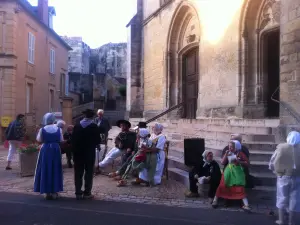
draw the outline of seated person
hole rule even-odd
[[[129,131],[129,130],[131,126],[130,122],[125,120],[121,120],[117,122],[117,125],[121,128],[121,132],[118,135],[115,141],[116,145],[117,146],[110,150],[104,159],[104,160],[99,163],[100,170],[104,168],[110,164],[117,158],[121,156],[122,156],[122,164],[123,164],[127,161],[128,157],[132,155],[135,149],[136,139],[136,133],[134,132]]]
[[[153,142],[152,147],[148,147],[144,145],[141,146],[141,150],[142,150],[147,153],[156,153],[157,161],[155,168],[151,163],[152,166],[148,168],[143,169],[139,174],[139,178],[138,178],[131,184],[136,185],[144,184],[149,185],[158,185],[162,182],[161,181],[163,175],[165,159],[165,154],[164,147],[165,149],[166,138],[162,133],[163,127],[160,123],[156,123],[153,128],[153,133],[149,139]],[[154,178],[151,177],[152,171],[155,170],[154,174]]]
[[[249,167],[245,168],[244,167],[244,171],[246,176],[246,188],[252,189],[253,187],[254,189],[254,177],[250,175]],[[241,151],[245,154],[249,161],[249,165],[250,163],[250,154],[248,148],[246,146],[242,145],[242,147]],[[236,140],[242,143],[242,136],[239,134],[232,134],[230,140]],[[222,154],[222,158],[225,154],[229,149],[228,145],[223,149]],[[228,165],[224,165],[225,168]]]
[[[127,177],[131,171],[136,171],[140,172],[141,171],[145,168],[156,168],[157,158],[156,152],[151,152],[147,153],[143,150],[142,149],[143,145],[149,148],[153,146],[152,140],[150,140],[150,134],[148,130],[144,128],[140,128],[139,130],[138,137],[138,142],[139,144],[137,153],[133,156],[126,168],[121,180],[118,183],[118,187],[123,186],[127,184],[127,180],[126,182]],[[152,178],[149,180],[153,180],[154,178],[155,169],[153,169],[149,172],[148,176]]]
[[[210,184],[209,185],[208,197],[210,198],[211,204],[214,197],[215,197],[216,191],[220,183],[221,178],[222,174],[221,175],[221,170],[218,164],[213,158],[213,153],[210,151],[206,150],[203,154],[203,159],[204,163],[205,164],[201,163],[201,168],[198,167],[198,171],[194,170],[190,172],[189,177],[190,187],[190,191],[186,193],[186,197],[197,197],[199,196],[198,189],[197,185],[206,184]],[[197,183],[198,180],[198,184]]]
[[[220,198],[232,200],[242,200],[244,205],[243,206],[244,211],[250,211],[248,200],[246,196],[245,185],[246,184],[245,175],[243,168],[247,167],[249,164],[248,158],[246,156],[241,150],[241,145],[239,141],[234,140],[229,143],[229,150],[225,154],[221,161],[222,165],[227,165],[224,170],[219,187],[218,188],[211,207],[216,208],[218,205],[218,199]]]

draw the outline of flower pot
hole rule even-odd
[[[36,165],[38,157],[39,152],[37,151],[38,152],[20,153],[19,154],[20,171],[21,177],[23,177],[34,176],[35,174]]]

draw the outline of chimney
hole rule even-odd
[[[38,14],[39,18],[42,22],[48,26],[49,24],[49,19],[48,4],[48,0],[38,0]]]

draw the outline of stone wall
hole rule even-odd
[[[128,36],[127,47],[128,51],[127,58],[128,63],[127,66],[127,101],[126,103],[127,117],[143,117],[144,105],[144,56],[143,33],[143,4],[147,1],[137,0],[137,13],[132,19],[127,26],[128,32]]]
[[[90,58],[91,50],[89,46],[85,43],[83,42],[82,37],[70,37],[64,36],[62,37],[65,41],[65,42],[69,44],[73,51],[69,51],[69,53],[68,72],[73,72],[85,74],[89,74],[90,72]]]
[[[109,43],[105,45],[104,45],[97,49],[93,49],[91,54],[92,72],[96,74],[96,73],[100,73],[109,75],[113,77],[117,77],[126,78],[127,51],[127,47],[126,43]]]
[[[299,47],[300,35],[300,0],[286,0],[281,2],[281,16],[280,20],[281,30],[281,55],[280,60],[281,64],[280,93],[280,101],[283,103],[280,111],[281,115],[282,123],[285,125],[292,126],[294,125],[299,126],[299,122],[300,102],[299,98],[300,82],[300,51]],[[293,112],[298,116],[298,120],[291,116],[291,112]]]

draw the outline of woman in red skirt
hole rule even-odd
[[[247,211],[251,211],[250,210],[249,204],[246,196],[245,187],[246,182],[245,178],[244,167],[248,167],[249,161],[245,154],[241,150],[241,142],[234,140],[229,143],[229,149],[224,156],[220,162],[225,166],[223,174],[221,179],[220,184],[217,190],[216,195],[211,206],[215,209],[218,205],[218,199],[220,198],[228,200],[242,200],[244,205],[243,209]]]

